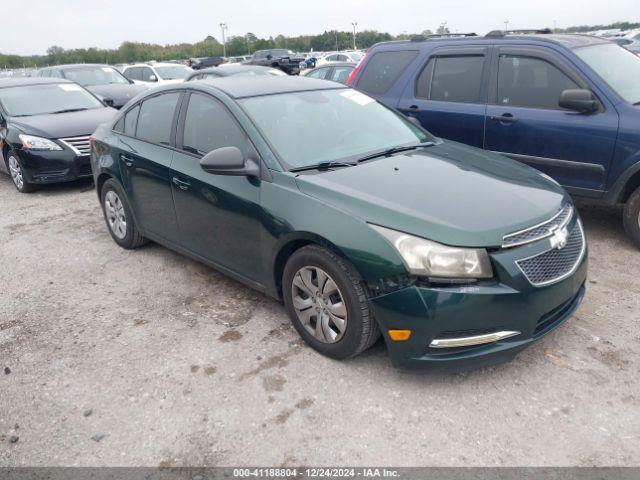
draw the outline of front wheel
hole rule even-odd
[[[640,187],[638,187],[631,195],[628,199],[626,204],[625,204],[623,216],[624,226],[626,232],[638,248],[640,248]]]
[[[36,185],[30,183],[26,180],[23,168],[19,157],[15,151],[10,150],[7,159],[7,165],[12,180],[17,190],[22,193],[30,193],[36,190]]]
[[[324,355],[336,359],[343,359],[355,356],[367,349],[378,339],[380,332],[376,321],[372,318],[362,280],[353,266],[330,250],[315,245],[301,248],[290,257],[285,267],[282,286],[285,305],[294,326],[302,338],[313,348]]]
[[[134,249],[146,243],[146,239],[141,235],[134,222],[132,211],[124,192],[120,186],[116,181],[109,179],[104,184],[101,191],[101,202],[104,216],[109,232],[116,243],[120,246],[126,249]]]

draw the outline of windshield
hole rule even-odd
[[[177,65],[173,66],[155,66],[155,69],[161,78],[165,80],[179,79],[183,79],[187,77],[192,71],[192,70],[185,66],[181,65]]]
[[[598,45],[575,49],[575,53],[584,61],[626,101],[635,104],[640,102],[640,57],[615,44],[602,44]]]
[[[281,94],[249,98],[239,101],[289,168],[295,168],[314,165],[320,162],[353,159],[375,152],[394,147],[435,140],[431,136],[409,122],[402,116],[385,107],[366,95],[351,89],[337,89]]]
[[[84,67],[65,70],[64,73],[65,77],[81,85],[85,86],[114,84],[129,84],[129,81],[118,71],[111,67]]]
[[[103,107],[102,103],[80,86],[71,83],[55,84],[34,85],[0,88],[0,102],[9,116],[27,116],[54,113],[64,110],[78,110],[99,108]]]

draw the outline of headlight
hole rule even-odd
[[[40,137],[22,134],[20,134],[19,138],[22,144],[25,149],[34,150],[57,151],[63,150],[63,148],[54,142],[48,139]]]
[[[489,257],[485,249],[451,247],[418,237],[375,225],[369,225],[387,239],[397,250],[411,274],[422,276],[454,278],[491,278],[493,274]]]

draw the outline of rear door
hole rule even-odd
[[[119,138],[118,159],[125,189],[130,200],[137,220],[144,230],[173,243],[179,243],[179,232],[173,202],[171,187],[171,165],[175,140],[175,128],[177,120],[177,107],[182,94],[180,91],[171,91],[150,97],[128,111],[125,116],[123,130]]]
[[[497,47],[493,60],[485,137],[485,149],[499,152],[537,168],[554,178],[562,185],[576,189],[603,190],[605,179],[613,154],[618,130],[618,114],[608,100],[591,86],[581,73],[563,56],[551,48],[532,46]],[[562,90],[578,88],[591,89],[600,100],[601,110],[592,114],[584,114],[562,109],[558,104]]]
[[[172,169],[173,192],[182,246],[194,253],[251,280],[262,283],[263,278],[260,243],[260,179],[241,176],[216,175],[205,172],[199,162],[203,155],[217,148],[232,146],[238,147],[245,155],[252,154],[257,156],[245,133],[229,110],[218,100],[206,94],[193,92],[185,99],[180,117],[178,132],[178,150],[175,154]]]
[[[407,85],[397,108],[407,115],[417,118],[424,127],[437,136],[461,142],[481,148],[484,144],[484,127],[486,109],[490,46],[464,47],[454,47],[437,48],[432,51],[416,74]]]

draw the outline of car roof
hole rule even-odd
[[[326,90],[344,88],[348,88],[338,84],[324,80],[295,76],[260,76],[259,79],[253,76],[231,76],[211,79],[204,81],[189,82],[190,84],[211,87],[221,91],[233,98],[237,99],[256,96],[262,96],[276,94],[320,90]]]
[[[327,62],[317,66],[314,70],[317,69],[330,67],[339,66],[353,66],[353,67],[357,66],[357,62],[345,61],[341,61],[343,62],[337,61],[339,62]]]
[[[204,69],[198,70],[194,70],[194,73],[189,76],[195,76],[200,74],[213,73],[220,73],[220,77],[228,76],[233,74],[239,71],[254,71],[277,70],[271,67],[252,65],[235,64],[231,64],[223,67],[209,67]]]
[[[74,68],[93,67],[102,68],[106,67],[115,68],[114,66],[106,64],[83,63],[78,64],[68,64],[58,65],[47,67],[42,68],[41,70],[54,68],[57,69],[70,69]]]
[[[75,83],[71,81],[66,79],[59,78],[43,77],[19,77],[17,78],[4,78],[0,79],[0,88],[5,88],[9,87],[33,85],[48,84]]]
[[[485,42],[492,42],[497,43],[509,41],[516,41],[529,42],[534,41],[552,43],[563,46],[570,49],[599,44],[613,43],[608,40],[603,38],[590,35],[580,34],[551,34],[541,33],[542,34],[517,33],[507,34],[498,31],[489,33],[485,36],[478,36],[474,34],[447,37],[447,36],[418,37],[410,40],[403,40],[377,43],[374,47],[389,45],[400,46],[413,46],[413,48],[418,48],[424,46],[439,44],[459,44]]]

